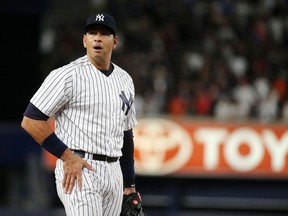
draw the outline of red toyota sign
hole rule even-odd
[[[287,155],[288,153],[288,134],[287,125],[281,124],[239,123],[223,123],[212,121],[177,120],[173,120],[168,118],[144,118],[139,120],[139,125],[134,129],[135,141],[135,150],[136,172],[141,175],[172,175],[203,176],[220,176],[251,177],[288,177]]]

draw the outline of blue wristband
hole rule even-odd
[[[61,158],[62,153],[69,147],[63,143],[56,135],[54,132],[47,137],[46,138],[43,142],[41,146],[46,150],[58,158]]]

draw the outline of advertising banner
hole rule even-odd
[[[238,177],[275,178],[288,178],[287,156],[288,150],[288,129],[287,125],[281,124],[270,124],[247,122],[240,123],[209,121],[187,119],[189,120],[166,118],[142,118],[134,131],[135,145],[135,156],[136,172],[140,175],[164,175],[185,176]]]

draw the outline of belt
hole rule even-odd
[[[71,149],[74,154],[82,158],[84,158],[86,153],[92,155],[93,160],[104,161],[110,163],[115,162],[120,158],[118,157],[112,157],[104,155],[96,154],[89,153],[81,150],[73,150]]]

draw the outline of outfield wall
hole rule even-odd
[[[137,176],[137,188],[141,191],[144,203],[151,215],[157,215],[161,212],[167,215],[180,216],[180,212],[188,212],[188,214],[199,212],[245,212],[243,215],[252,215],[251,212],[257,212],[262,215],[269,213],[274,216],[288,213],[288,188],[286,184],[287,178],[287,158],[288,140],[287,125],[280,123],[269,124],[256,122],[221,122],[207,119],[158,117],[156,118],[140,118],[138,126],[134,129],[135,147],[135,165]],[[55,211],[63,213],[62,206],[55,193],[53,175],[53,169],[55,158],[43,151],[35,141],[21,129],[19,123],[2,123],[0,127],[0,167],[1,171],[0,180],[2,187],[0,201],[0,215],[18,215],[17,211],[31,213]]]

